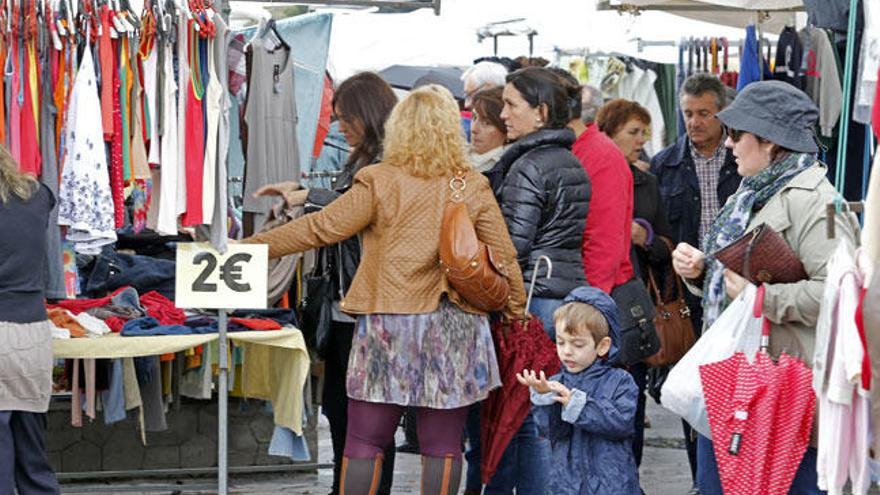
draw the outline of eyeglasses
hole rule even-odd
[[[731,139],[734,143],[738,142],[746,131],[738,130],[732,128],[724,125],[724,131]]]

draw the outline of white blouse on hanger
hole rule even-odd
[[[143,62],[143,77],[144,83],[145,105],[149,116],[148,133],[150,140],[148,162],[155,165],[161,163],[161,157],[158,128],[157,83],[158,43],[154,43],[148,56]]]
[[[66,148],[59,191],[58,225],[68,226],[67,239],[73,243],[77,252],[85,254],[99,254],[102,246],[116,242],[114,207],[104,144],[103,127],[95,124],[101,122],[101,107],[91,51],[88,47],[83,51],[83,57],[72,88],[65,129]]]
[[[174,45],[167,43],[163,45],[164,53],[162,104],[163,133],[161,137],[161,171],[158,221],[157,232],[164,235],[176,235],[179,199],[178,192],[179,169],[184,168],[179,166],[178,113],[176,94],[178,87],[175,81],[173,62]]]
[[[204,162],[202,207],[203,213],[203,220],[206,224],[211,222],[214,213],[215,201],[222,199],[216,198],[217,162],[217,150],[219,123],[219,116],[221,108],[221,98],[223,89],[218,80],[215,64],[215,45],[212,40],[208,45],[207,55],[208,61],[208,82],[205,93],[206,120],[207,124]]]

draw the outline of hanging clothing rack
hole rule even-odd
[[[678,40],[645,40],[639,37],[628,40],[631,42],[636,42],[638,52],[642,52],[645,47],[654,47],[665,46],[676,47],[684,43],[689,41],[689,38],[682,38]],[[745,40],[744,38],[740,38],[736,39],[728,39],[728,43],[731,48],[735,46],[741,48]],[[764,46],[770,43],[769,39],[765,37],[758,41]],[[712,37],[695,37],[694,40],[699,39],[710,38]]]

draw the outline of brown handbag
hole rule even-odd
[[[801,261],[782,236],[767,224],[761,224],[750,231],[729,245],[715,252],[714,257],[727,267],[756,285],[764,283],[772,284],[781,283],[793,283],[808,278],[807,274]]]
[[[510,289],[505,270],[494,262],[490,247],[479,240],[473,223],[468,213],[463,193],[467,185],[463,175],[459,173],[450,180],[449,186],[452,192],[443,214],[439,244],[440,264],[450,285],[469,305],[486,312],[502,310],[507,303]]]
[[[643,361],[648,365],[654,367],[659,367],[673,364],[680,360],[695,343],[696,337],[691,319],[691,312],[683,297],[683,289],[680,277],[673,275],[676,283],[677,299],[667,303],[663,299],[651,269],[649,268],[648,290],[654,294],[656,301],[654,323],[660,342],[660,350]]]

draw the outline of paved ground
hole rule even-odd
[[[678,419],[649,400],[647,414],[652,424],[652,428],[646,430],[646,445],[641,471],[642,487],[647,495],[685,495],[690,488],[691,481],[686,454],[681,444],[681,427]],[[316,474],[305,474],[253,475],[232,477],[230,484],[230,493],[254,495],[296,494],[301,495],[325,495],[329,493],[332,480],[332,469],[322,469]],[[418,480],[420,469],[419,456],[407,454],[398,454],[395,469],[394,494],[419,494]],[[319,427],[319,463],[332,463],[332,453],[327,425],[322,423]],[[149,493],[144,491],[115,491],[112,483],[101,488],[103,493]],[[95,493],[94,489],[85,490],[67,485],[64,493]],[[148,490],[149,485],[158,481],[145,481],[139,484],[142,490]],[[202,493],[210,493],[215,490],[204,488]],[[207,484],[211,480],[202,480]]]

